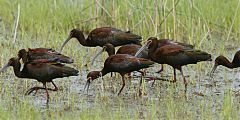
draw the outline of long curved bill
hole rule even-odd
[[[91,65],[93,65],[95,60],[100,54],[106,50],[106,46],[103,46],[102,50],[97,53],[93,58],[91,62]]]
[[[214,73],[218,65],[219,64],[215,64],[213,68],[210,73],[210,77],[212,78],[213,77],[213,73]]]
[[[145,49],[150,45],[152,41],[150,40],[144,45],[136,52],[135,57],[136,57]]]
[[[0,73],[5,72],[9,66],[9,63],[5,64],[0,70]]]
[[[88,93],[88,92],[90,84],[90,79],[92,78],[88,78],[84,88],[84,93],[87,87],[87,95]]]
[[[68,43],[71,38],[71,35],[69,35],[69,37],[65,40],[60,49],[59,53],[63,52],[62,51],[64,46]]]

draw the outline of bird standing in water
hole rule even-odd
[[[125,80],[124,75],[131,72],[135,71],[139,71],[141,69],[150,67],[150,66],[155,63],[151,61],[143,58],[138,58],[130,55],[124,54],[115,54],[117,55],[112,55],[105,60],[104,67],[101,71],[92,71],[88,73],[87,78],[87,82],[85,86],[85,89],[87,86],[87,92],[89,88],[89,86],[91,81],[105,75],[110,72],[116,72],[120,74],[122,78],[122,82],[123,82],[122,86],[118,94],[119,95],[123,89],[125,85]],[[140,81],[140,85],[141,87],[142,80]]]
[[[145,45],[137,52],[135,56],[139,56],[138,55],[141,51],[147,47],[149,48],[148,54],[151,60],[160,64],[167,64],[173,67],[174,71],[174,81],[172,82],[176,82],[176,69],[180,70],[182,76],[184,81],[185,88],[185,92],[186,94],[187,86],[187,82],[184,75],[182,70],[182,66],[190,64],[196,64],[197,62],[204,61],[211,61],[211,55],[205,52],[198,50],[193,49],[190,47],[186,47],[181,45],[175,44],[166,45],[161,47],[159,47],[159,41],[154,39],[149,39]]]
[[[221,65],[231,69],[235,68],[240,67],[240,50],[236,52],[232,61],[231,63],[226,57],[225,57],[221,55],[216,58],[215,60],[215,64],[210,74],[211,78],[212,77],[214,72],[215,72],[216,68]]]
[[[29,62],[35,60],[45,59],[46,60],[58,62],[65,63],[71,63],[75,62],[69,57],[61,54],[52,49],[44,48],[32,48],[34,49],[28,48],[28,51],[24,49],[19,50],[18,53],[18,57],[21,58],[22,58],[23,63]]]
[[[79,42],[82,45],[88,47],[94,47],[98,46],[103,47],[107,44],[109,44],[115,47],[118,46],[129,44],[140,44],[142,37],[138,35],[132,33],[128,31],[126,32],[116,28],[108,27],[100,27],[102,28],[97,28],[91,31],[86,39],[85,36],[84,38],[83,32],[78,29],[72,29],[68,37],[62,45],[60,51],[61,52],[68,41],[72,38],[76,38]],[[101,54],[103,51],[102,49],[97,55]],[[97,56],[93,57],[96,58]]]
[[[48,90],[55,91],[59,90],[52,80],[56,78],[59,78],[73,76],[77,76],[78,74],[78,70],[62,65],[64,64],[54,62],[50,62],[46,59],[36,60],[30,62],[26,62],[24,65],[23,69],[20,71],[21,66],[20,59],[21,58],[12,58],[10,59],[9,59],[8,63],[4,65],[4,66],[1,70],[0,68],[0,73],[4,71],[10,66],[12,66],[14,70],[15,75],[20,78],[24,78],[35,79],[39,82],[43,83],[43,86],[45,87],[34,87],[30,89],[25,93],[28,94],[28,95],[34,91],[36,91],[40,89],[44,89],[46,90],[47,102],[48,104],[49,100],[49,95]],[[47,82],[50,82],[54,85],[55,89],[47,88],[46,84]]]

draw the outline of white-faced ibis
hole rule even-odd
[[[143,58],[138,58],[130,55],[124,54],[115,54],[117,55],[112,55],[106,59],[105,63],[104,64],[104,68],[100,71],[91,71],[87,76],[87,82],[85,86],[85,89],[87,86],[87,92],[89,88],[89,86],[91,81],[105,75],[110,72],[116,72],[120,74],[122,78],[122,82],[123,82],[122,86],[118,94],[119,95],[123,89],[125,85],[125,82],[124,75],[131,72],[140,70],[141,69],[150,67],[150,66],[155,63],[151,61]],[[143,80],[141,80],[140,85],[142,81]]]
[[[128,54],[134,56],[138,50],[142,47],[141,45],[133,44],[127,44],[129,45],[124,45],[119,48],[116,53],[117,54]],[[149,50],[145,49],[138,55],[139,58],[143,58],[148,59],[148,51]]]
[[[183,47],[189,48],[193,48],[194,46],[189,44],[177,42],[169,39],[159,39],[155,37],[150,37],[149,39],[148,37],[148,42],[150,40],[157,41],[156,45],[157,44],[155,47],[159,48],[164,46],[167,45],[179,45]],[[159,73],[163,71],[163,65],[161,65],[161,69],[156,73]],[[149,58],[147,59],[151,59],[152,58],[148,56]]]
[[[151,39],[147,41],[147,43],[136,53],[136,57],[141,51],[141,50],[146,48],[147,47],[149,48],[149,52],[148,53],[151,60],[160,64],[167,64],[173,67],[174,71],[174,81],[172,82],[176,82],[176,69],[180,70],[182,76],[184,81],[185,87],[185,93],[187,89],[187,82],[185,78],[182,70],[182,66],[190,64],[196,64],[197,62],[204,61],[211,61],[211,55],[205,52],[198,50],[192,49],[191,47],[187,47],[180,45],[176,44],[166,45],[161,47],[157,47],[159,46],[159,41],[154,39]]]
[[[55,62],[68,63],[73,63],[73,59],[72,59],[67,56],[61,54],[52,49],[44,48],[33,48],[35,49],[28,48],[28,51],[27,51],[24,49],[19,50],[18,55],[19,58],[22,58],[23,63],[30,62],[34,60],[45,59],[54,61],[53,60],[57,61]]]
[[[11,58],[8,62],[0,71],[1,72],[5,71],[9,66],[12,66],[14,70],[15,75],[20,78],[24,78],[35,79],[39,82],[43,83],[43,86],[45,87],[34,87],[30,89],[26,92],[26,94],[30,94],[31,92],[36,91],[40,89],[44,89],[46,90],[47,102],[48,104],[49,99],[49,95],[48,90],[55,91],[59,90],[52,80],[56,78],[59,78],[73,76],[77,76],[78,74],[78,70],[75,69],[70,67],[65,66],[62,64],[54,62],[49,62],[49,61],[45,59],[41,60],[35,60],[31,62],[26,62],[24,65],[23,69],[20,71],[21,65],[19,58]],[[50,82],[54,85],[55,89],[47,88],[46,85],[47,82]]]
[[[231,69],[235,68],[240,67],[240,50],[236,52],[232,61],[231,63],[226,57],[225,57],[221,55],[216,58],[215,60],[215,64],[210,74],[210,76],[212,76],[217,67],[221,65]]]
[[[63,48],[66,44],[71,38],[76,38],[79,42],[82,45],[88,47],[94,47],[98,46],[102,47],[106,45],[107,44],[112,44],[114,47],[129,44],[140,44],[142,37],[138,35],[134,34],[130,32],[129,31],[125,32],[116,28],[108,27],[100,27],[102,28],[97,28],[91,31],[88,36],[89,37],[85,38],[82,31],[78,29],[75,29],[71,30],[70,34],[61,47],[60,52],[61,52]]]
[[[117,54],[126,54],[134,56],[136,53],[141,47],[141,45],[133,44],[128,44],[126,45],[122,45],[118,50],[116,53]],[[111,44],[107,44],[104,46],[103,47],[102,51],[106,51],[108,54],[110,56],[115,54],[115,50],[113,45]],[[138,56],[139,58],[143,58],[147,59],[148,58],[148,54],[147,50],[145,50],[141,52]],[[93,63],[98,55],[102,53],[100,52],[93,58],[92,63],[93,65]],[[112,72],[111,75],[112,77]],[[129,74],[130,76],[130,73]]]

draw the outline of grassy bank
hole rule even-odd
[[[18,50],[23,48],[46,47],[58,50],[71,29],[76,28],[83,30],[86,34],[92,29],[97,27],[108,26],[119,28],[123,30],[131,30],[132,32],[143,36],[144,41],[151,36],[174,39],[178,41],[194,44],[197,49],[201,49],[212,54],[214,59],[219,54],[225,55],[231,59],[240,45],[240,20],[239,1],[235,0],[197,0],[150,0],[146,1],[134,0],[43,0],[0,0],[0,4],[1,8],[0,13],[0,66],[4,65],[10,57],[16,56]],[[25,96],[24,94],[30,87],[41,84],[35,81],[19,79],[14,76],[12,69],[0,75],[0,119],[101,119],[158,119],[162,118],[171,119],[239,119],[240,115],[239,78],[239,70],[229,71],[221,67],[215,79],[217,86],[212,86],[212,82],[207,75],[213,63],[209,62],[202,63],[184,68],[185,73],[191,77],[186,78],[190,81],[187,101],[183,95],[183,89],[182,78],[178,76],[178,81],[176,86],[162,81],[157,81],[155,87],[151,88],[149,83],[145,83],[147,95],[142,98],[136,98],[137,84],[129,80],[126,88],[121,96],[116,96],[116,91],[119,90],[121,82],[119,76],[116,77],[111,88],[111,78],[107,76],[104,79],[107,85],[105,92],[102,92],[100,79],[93,82],[91,86],[90,96],[85,95],[82,90],[85,83],[86,74],[89,70],[100,69],[107,55],[105,53],[96,65],[86,67],[91,56],[95,54],[95,50],[100,48],[86,48],[78,44],[77,40],[72,40],[64,49],[63,53],[72,57],[75,59],[74,67],[80,70],[80,76],[56,80],[61,91],[50,93],[51,102],[48,108],[45,104],[44,90],[36,95]],[[16,44],[13,43],[13,39],[18,10],[20,10]],[[150,69],[150,75],[161,76],[152,73],[160,68],[156,67]],[[169,66],[164,73],[168,75],[172,76],[172,71]],[[132,81],[138,81],[138,78]]]

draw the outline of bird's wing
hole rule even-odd
[[[168,39],[160,39],[159,42],[160,40],[158,47],[162,47],[164,45],[179,45],[183,47],[187,47],[193,49],[194,47],[194,46],[189,44],[178,42]],[[153,37],[152,39],[154,39]],[[156,38],[155,37],[155,39],[156,39]]]
[[[73,60],[69,57],[61,54],[52,50],[51,51],[53,52],[50,52],[50,50],[46,52],[41,51],[43,52],[34,52],[36,51],[32,52],[28,52],[28,60],[31,61],[38,60],[38,59],[42,60],[40,59],[45,59],[49,61],[52,61],[64,63],[73,63]]]
[[[73,68],[65,66],[65,65],[58,63],[53,62],[39,61],[33,61],[35,62],[31,62],[26,65],[28,72],[30,75],[35,77],[36,78],[40,78],[51,79],[65,77],[71,76],[78,75],[78,71]]]
[[[111,36],[112,31],[119,31],[117,29],[108,27],[103,27],[101,28],[97,28],[90,32],[88,38],[90,39],[88,40],[99,39],[104,39],[109,37],[110,36]]]
[[[102,28],[97,28],[90,32],[87,39],[88,44],[97,44],[99,46],[103,46],[107,43],[110,43],[114,45],[114,46],[118,46],[126,44],[134,43],[135,44],[139,44],[141,38],[142,37],[129,32],[125,32],[115,28],[108,27],[104,27]]]
[[[130,55],[122,54],[116,54],[118,55],[110,56],[111,58],[105,61],[105,66],[104,64],[105,69],[109,69],[110,70],[111,68],[111,71],[128,71],[134,69],[138,70],[139,69],[144,68],[152,64],[153,64],[153,62],[149,60],[141,58],[138,58]]]
[[[155,51],[156,55],[162,56],[166,56],[178,54],[179,52],[183,52],[184,48],[182,46],[176,45],[166,45],[164,46],[159,48]]]

